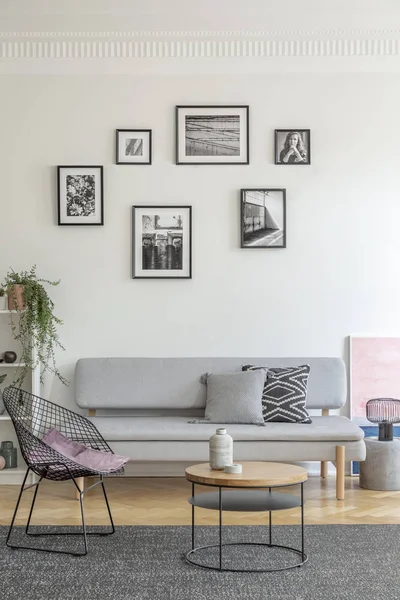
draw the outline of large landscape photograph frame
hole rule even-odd
[[[249,164],[249,105],[241,105],[211,106],[207,105],[191,106],[176,106],[176,165],[214,165]]]

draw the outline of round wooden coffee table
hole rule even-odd
[[[188,467],[185,471],[185,478],[192,483],[192,495],[188,500],[192,507],[192,548],[185,556],[186,560],[191,564],[204,568],[222,571],[247,572],[266,572],[284,570],[302,566],[308,559],[304,549],[304,496],[303,485],[307,478],[307,470],[291,464],[264,462],[243,462],[242,474],[229,474],[222,471],[211,470],[209,463],[198,464]],[[242,542],[222,543],[222,515],[222,511],[259,512],[269,512],[268,528],[269,534],[269,542]],[[293,564],[278,565],[262,569],[223,567],[223,546],[264,546],[274,549],[278,548],[295,554],[299,559]],[[272,512],[276,510],[291,509],[299,506],[301,510],[301,549],[288,546],[272,543]],[[195,507],[219,511],[219,544],[195,547]],[[193,559],[209,549],[219,547],[219,565],[201,564]],[[300,496],[274,491],[277,487],[300,485]],[[195,495],[195,484],[217,488],[219,490]]]

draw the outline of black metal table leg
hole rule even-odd
[[[195,512],[194,514],[195,507],[193,503],[192,506],[192,550],[194,550],[195,545],[195,536],[194,538],[195,532]],[[196,484],[192,483],[192,497],[194,500],[195,492],[195,485]]]
[[[269,511],[269,546],[273,545],[272,544],[272,511]],[[269,487],[269,492],[271,495],[271,487]]]
[[[264,488],[269,494],[268,498],[263,498],[260,504],[255,503],[251,500],[252,496],[249,491],[250,501],[246,504],[245,499],[231,490],[227,492],[223,502],[222,493],[223,485],[202,483],[219,491],[197,495],[195,501],[195,483],[192,481],[192,497],[190,501],[192,505],[192,548],[184,556],[187,562],[200,568],[225,572],[261,573],[282,571],[302,566],[307,562],[308,558],[305,549],[304,487],[302,482],[290,485],[301,485],[301,496],[297,495],[295,503],[287,501],[287,495],[278,492],[274,489],[281,486],[268,486]],[[268,512],[269,524],[269,542],[222,542],[222,512],[224,508],[229,511],[246,510],[246,507],[263,512]],[[240,568],[223,566],[222,554],[224,546],[239,547],[268,547],[272,553],[277,549],[282,549],[297,555],[299,562],[285,566],[280,565],[257,569],[249,568]],[[301,507],[301,548],[273,543],[272,529],[273,523],[273,511],[291,507]],[[195,519],[194,510],[196,506],[218,511],[219,522],[218,527],[218,539],[217,543],[203,546],[195,547]],[[212,564],[200,563],[195,560],[195,556],[213,548],[219,553],[219,559]]]
[[[222,570],[222,489],[223,488],[219,487],[219,569]]]
[[[305,557],[304,552],[304,498],[303,481],[301,484],[301,544],[302,560],[303,562]]]

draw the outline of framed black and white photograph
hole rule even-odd
[[[192,278],[192,206],[133,206],[132,217],[132,246],[133,278]]]
[[[58,184],[58,225],[104,225],[103,175],[103,166],[57,166]]]
[[[310,131],[309,129],[290,129],[282,130],[275,130],[275,164],[288,165],[311,165]]]
[[[116,132],[116,164],[121,165],[150,165],[152,161],[152,131],[147,129],[136,129],[132,130],[124,129],[118,129]]]
[[[286,189],[241,189],[241,248],[286,248]]]
[[[193,164],[249,164],[249,106],[176,106],[176,165]]]

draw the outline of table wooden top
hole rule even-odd
[[[303,482],[307,480],[307,472],[304,468],[294,465],[282,463],[266,462],[249,462],[242,462],[242,473],[238,474],[225,473],[224,471],[211,470],[209,463],[205,463],[189,466],[185,471],[185,476],[188,481],[195,483],[227,487],[261,487],[290,485]]]

